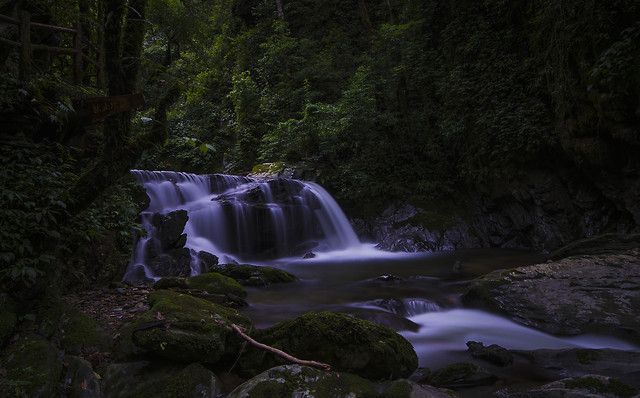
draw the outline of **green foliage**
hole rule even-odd
[[[25,143],[1,146],[0,155],[3,164],[12,166],[0,170],[0,217],[3,221],[0,230],[0,283],[6,287],[31,287],[38,277],[55,263],[54,248],[61,236],[57,221],[60,214],[65,212],[70,199],[65,188],[74,178],[72,172],[73,162],[67,149],[59,144],[47,143],[31,146]]]

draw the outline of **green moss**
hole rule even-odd
[[[101,339],[98,333],[98,327],[97,322],[74,307],[67,306],[62,317],[62,346],[70,353],[79,354],[83,346],[89,346],[100,347],[104,345],[104,340]]]
[[[580,364],[586,365],[591,364],[592,364],[594,359],[595,359],[595,355],[593,351],[584,349],[576,351],[576,358]]]
[[[231,278],[215,272],[210,272],[190,278],[190,288],[197,289],[211,293],[224,294],[232,294],[242,298],[246,298],[247,294],[246,290],[235,280]]]
[[[458,362],[446,366],[436,371],[429,376],[428,380],[430,384],[436,386],[448,384],[457,380],[461,380],[469,377],[478,371],[479,367],[474,364],[466,362]]]
[[[209,301],[172,291],[156,291],[150,293],[148,297],[152,308],[134,323],[133,341],[135,345],[148,349],[159,355],[175,360],[189,362],[200,361],[204,363],[215,363],[227,354],[235,353],[235,347],[229,343],[229,337],[236,335],[230,325],[235,324],[245,326],[251,323],[247,317],[232,309],[214,304]],[[166,321],[160,325],[157,321]]]
[[[567,388],[572,389],[585,389],[594,394],[612,394],[616,397],[621,398],[629,398],[638,394],[638,389],[632,386],[615,379],[609,379],[605,380],[589,376],[585,376],[587,377],[573,378],[562,381]]]
[[[412,386],[411,386],[407,380],[399,380],[401,381],[394,382],[382,395],[383,398],[403,398],[410,397],[413,390]]]
[[[285,164],[281,162],[276,162],[274,163],[266,163],[255,165],[252,170],[251,176],[260,177],[276,177],[280,175],[285,168]]]
[[[272,267],[249,265],[251,264],[224,264],[216,266],[211,270],[237,280],[241,285],[254,286],[263,286],[275,283],[285,283],[295,281],[296,277],[288,272]]]
[[[56,350],[49,341],[38,335],[27,335],[18,341],[16,345],[8,350],[0,362],[7,373],[0,384],[0,396],[26,396],[33,397],[56,396],[57,389],[62,371],[62,362]]]
[[[154,383],[145,387],[138,389],[134,392],[124,396],[128,398],[188,398],[198,396],[197,393],[202,393],[203,389],[208,387],[213,384],[211,379],[215,377],[213,373],[198,363],[193,363],[185,368],[174,376]]]
[[[351,396],[364,398],[371,397],[379,397],[378,390],[367,380],[352,374],[329,372],[298,365],[286,365],[272,368],[244,384],[230,394],[229,398],[246,397],[289,397],[294,396],[307,397],[340,397]]]
[[[443,232],[455,226],[455,221],[451,218],[442,214],[431,211],[427,211],[418,213],[407,219],[393,224],[393,227],[397,229],[407,225],[418,227],[422,227],[430,231],[439,231]]]
[[[417,366],[417,356],[410,343],[394,331],[371,322],[351,317],[345,314],[325,313],[309,313],[297,318],[283,321],[267,329],[256,331],[255,336],[258,341],[273,346],[301,359],[308,359],[330,364],[333,370],[350,372],[369,379],[394,379],[410,375]],[[241,364],[247,372],[254,374],[284,362],[272,354],[254,350],[241,358]]]

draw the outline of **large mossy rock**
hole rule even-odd
[[[285,271],[273,267],[263,266],[258,266],[247,264],[219,264],[210,270],[234,279],[244,286],[264,286],[276,283],[285,283],[295,281],[297,278],[293,275]]]
[[[206,300],[172,291],[156,291],[150,293],[148,298],[152,308],[135,323],[132,340],[135,345],[148,350],[158,355],[178,361],[189,362],[216,363],[227,355],[232,356],[240,349],[241,340],[229,325],[234,324],[246,327],[252,323],[247,317],[232,309],[214,304]]]
[[[329,364],[334,371],[349,372],[372,380],[406,378],[418,367],[418,358],[411,344],[403,337],[392,330],[365,320],[353,318],[347,315],[324,312],[322,313],[309,313],[297,318],[283,321],[269,328],[256,331],[252,336],[260,342],[281,350],[300,359],[312,360]],[[240,366],[244,374],[256,374],[286,362],[272,353],[252,347],[240,359]]]
[[[221,384],[215,374],[198,363],[193,363],[174,375],[137,389],[134,392],[120,396],[124,398],[182,398],[205,397],[218,397],[220,393]]]
[[[612,335],[640,344],[640,251],[635,249],[618,254],[607,254],[588,256],[574,256],[555,262],[533,265],[500,272],[495,272],[474,280],[463,296],[463,303],[472,306],[483,306],[505,313],[519,323],[539,329],[548,333],[570,335],[589,333]]]
[[[206,292],[212,294],[221,294],[226,295],[230,294],[244,299],[247,295],[246,290],[234,279],[216,272],[211,272],[191,277],[165,277],[157,281],[154,285],[154,289],[180,289],[187,290],[194,289],[202,292]]]
[[[58,350],[47,340],[40,335],[32,334],[27,334],[20,339],[6,351],[0,361],[0,373],[2,382],[0,384],[0,397],[12,397],[47,398],[57,396],[61,381],[63,366],[62,360],[58,354]]]
[[[429,386],[423,386],[404,379],[397,380],[384,385],[378,385],[368,380],[352,374],[326,371],[299,365],[285,365],[272,368],[252,378],[239,386],[229,394],[227,398],[262,397],[296,398],[300,397],[365,398],[450,398],[455,395],[450,391]]]
[[[239,386],[229,394],[227,398],[262,397],[302,397],[306,396],[321,397],[378,397],[378,391],[368,380],[348,373],[342,373],[328,372],[300,365],[287,365],[272,368],[256,376]]]

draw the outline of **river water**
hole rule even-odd
[[[143,183],[151,200],[149,207],[141,215],[147,235],[137,242],[125,279],[141,276],[156,279],[170,275],[161,273],[166,269],[155,266],[148,256],[164,246],[158,230],[172,228],[151,224],[151,220],[178,210],[186,211],[189,219],[184,227],[185,244],[192,256],[191,275],[201,272],[196,253],[204,251],[217,255],[221,263],[245,262],[278,267],[300,278],[296,282],[248,289],[250,306],[243,310],[260,328],[313,311],[343,312],[393,328],[412,343],[419,357],[420,366],[434,368],[457,360],[467,349],[466,342],[471,340],[516,349],[568,348],[572,347],[634,349],[629,344],[604,336],[555,337],[524,327],[498,315],[463,307],[460,296],[471,279],[498,269],[505,269],[546,261],[545,256],[538,253],[510,250],[463,250],[433,253],[390,253],[377,250],[372,245],[361,243],[338,205],[324,189],[314,183],[280,178],[260,179],[221,175],[197,175],[174,172],[133,170],[133,174]],[[312,249],[316,258],[302,259],[302,254]],[[265,252],[277,260],[264,261]]]
[[[433,253],[390,253],[378,251],[368,244],[360,248],[321,254],[312,259],[281,259],[267,264],[287,271],[299,277],[298,282],[249,289],[248,300],[251,306],[243,311],[254,321],[257,328],[267,327],[281,320],[298,316],[310,311],[318,312],[325,311],[346,313],[392,327],[412,343],[419,357],[419,366],[434,369],[463,359],[463,353],[467,350],[466,341],[479,341],[486,345],[497,344],[506,348],[523,350],[573,348],[573,347],[635,349],[633,345],[605,336],[556,337],[518,324],[504,317],[476,309],[464,308],[460,299],[462,292],[471,279],[495,270],[511,268],[545,261],[545,255],[526,251],[508,250],[463,250]]]

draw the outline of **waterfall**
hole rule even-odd
[[[124,279],[135,279],[173,275],[199,274],[205,267],[206,252],[218,256],[220,263],[255,261],[302,255],[311,252],[325,252],[360,247],[360,241],[339,206],[326,190],[314,183],[282,178],[261,179],[217,174],[200,175],[178,172],[132,170],[132,174],[143,184],[150,199],[149,207],[140,214],[142,228],[147,234],[134,241],[134,254]]]

